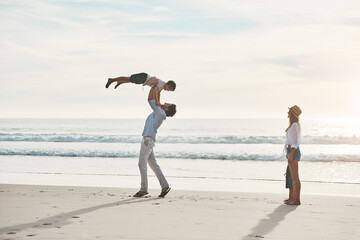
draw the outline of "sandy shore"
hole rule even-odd
[[[149,197],[140,199],[131,197],[136,189],[77,187],[42,186],[27,185],[0,185],[0,239],[143,239],[237,239],[241,240],[260,239],[360,239],[360,197],[303,194],[301,206],[289,206],[281,204],[287,194],[272,193],[246,193],[186,191],[180,191],[172,190],[166,198],[160,200],[157,196],[159,190],[151,190]]]

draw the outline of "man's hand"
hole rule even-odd
[[[159,81],[160,80],[155,77],[154,76],[151,80],[151,84],[154,86],[158,86]]]

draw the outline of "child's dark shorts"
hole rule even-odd
[[[291,175],[290,171],[289,166],[287,166],[286,173],[286,188],[293,188],[292,178]],[[300,161],[301,155],[300,148],[298,147],[295,151],[293,157],[294,160],[296,160]],[[289,155],[291,151],[291,147],[289,148],[287,148],[287,154]]]
[[[131,83],[140,84],[144,84],[146,81],[148,77],[148,74],[146,73],[136,73],[138,74],[134,74],[130,76],[130,81]]]

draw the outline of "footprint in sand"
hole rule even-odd
[[[258,235],[254,235],[250,234],[247,236],[258,238],[263,238],[265,237]]]
[[[36,234],[30,234],[25,236],[29,237],[33,237],[38,235]]]

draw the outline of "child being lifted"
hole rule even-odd
[[[124,83],[128,83],[141,84],[144,86],[146,85],[151,87],[156,86],[157,86],[154,96],[156,96],[154,100],[155,100],[156,105],[160,105],[160,93],[162,90],[169,91],[174,91],[176,87],[176,83],[175,82],[171,80],[165,83],[165,82],[157,78],[146,73],[136,73],[138,74],[134,74],[129,77],[125,77],[123,76],[115,78],[108,78],[108,80],[106,84],[106,88],[108,88],[113,82],[117,82],[116,86],[115,84],[115,89],[120,85]]]

